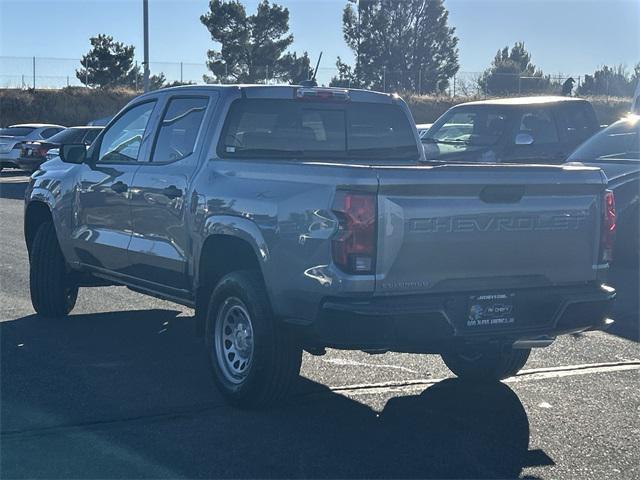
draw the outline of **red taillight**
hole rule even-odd
[[[606,190],[603,199],[603,214],[601,235],[600,260],[605,263],[613,261],[613,250],[615,238],[616,226],[616,218],[614,193],[610,190]]]
[[[373,274],[375,270],[376,238],[376,198],[374,194],[337,191],[333,209],[339,221],[339,229],[332,242],[332,251],[334,263],[345,272],[355,274]]]
[[[46,157],[46,155],[49,149],[48,147],[39,147],[35,149],[34,148],[33,154],[36,156]]]

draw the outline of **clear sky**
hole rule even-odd
[[[549,74],[583,75],[604,64],[625,64],[630,68],[640,60],[640,0],[446,0],[445,4],[450,12],[450,25],[455,26],[459,41],[461,71],[476,72],[485,69],[501,46],[523,40],[532,54],[533,62]],[[78,58],[89,49],[89,37],[98,33],[108,33],[118,40],[136,46],[136,58],[142,59],[142,0],[0,0],[0,56]],[[150,0],[150,62],[182,62],[204,63],[206,51],[212,44],[207,30],[198,19],[208,8],[208,0]],[[290,11],[290,26],[295,39],[293,50],[308,51],[314,59],[322,49],[324,53],[323,67],[333,67],[338,55],[348,59],[353,58],[342,40],[341,17],[346,0],[280,0]],[[257,0],[244,0],[249,12],[254,10]]]

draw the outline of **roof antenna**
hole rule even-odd
[[[322,58],[323,52],[321,51],[317,62],[316,65],[315,69],[314,69],[312,78],[300,82],[302,87],[317,87],[316,77],[319,66]]]

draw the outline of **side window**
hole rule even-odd
[[[152,162],[164,162],[180,160],[193,153],[196,141],[208,103],[208,98],[193,97],[195,98],[175,98],[170,100],[161,122],[152,157]]]
[[[155,104],[155,102],[147,102],[142,104],[135,106],[122,115],[114,124],[109,127],[102,138],[98,159],[98,162],[137,162],[138,156],[144,133]]]
[[[93,142],[100,132],[100,130],[98,129],[91,129],[87,130],[85,135],[82,141],[87,145],[89,145]]]
[[[473,134],[474,126],[478,119],[478,115],[473,112],[454,112],[437,131],[432,134],[433,138],[437,140],[464,140]]]
[[[46,139],[47,139],[63,130],[59,128],[50,128],[43,130],[40,134],[41,138]]]
[[[561,114],[564,121],[565,136],[570,143],[576,144],[580,143],[590,137],[597,129],[597,121],[587,105],[566,105],[561,110]]]
[[[517,123],[518,127],[516,134],[529,134],[534,140],[534,145],[557,143],[559,142],[557,128],[554,120],[549,111],[540,109],[522,112]]]

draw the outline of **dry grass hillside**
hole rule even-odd
[[[116,112],[135,96],[134,92],[127,90],[106,90],[71,87],[58,90],[40,90],[32,91],[28,90],[6,89],[0,90],[0,126],[22,123],[53,123],[67,126],[82,125],[86,124],[90,121],[112,115]]]
[[[58,90],[39,90],[35,91],[7,89],[0,90],[0,126],[31,122],[54,123],[68,126],[85,124],[92,120],[112,115],[137,94],[131,90],[106,90],[71,87]],[[430,123],[452,106],[465,101],[474,100],[479,98],[460,97],[404,95],[404,97],[411,109],[417,123]],[[630,98],[595,97],[589,99],[595,107],[600,123],[610,124],[628,112],[630,107]]]

